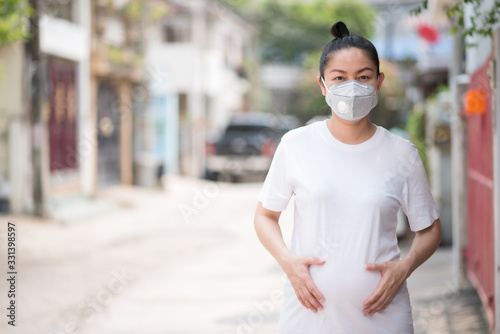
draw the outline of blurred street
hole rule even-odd
[[[348,118],[361,111],[370,113],[365,119],[415,144],[441,218],[442,248],[409,279],[416,333],[500,333],[500,121],[500,39],[500,2],[491,0],[452,1],[308,0],[0,0],[0,307],[3,311],[0,333],[84,334],[191,333],[246,334],[277,333],[284,273],[258,241],[252,222],[262,181],[248,175],[266,175],[285,132],[332,117],[349,105]],[[364,97],[353,91],[336,96],[343,100],[332,104],[331,91],[341,81],[364,82],[377,88],[370,110],[359,109],[354,101]],[[344,73],[341,77],[327,70],[338,52],[353,48],[363,51],[359,59],[347,58],[334,68]],[[293,212],[281,215],[285,239],[290,240]],[[399,242],[403,254],[408,251],[412,237],[410,231]],[[397,234],[405,235],[405,218],[401,209]],[[396,154],[398,172],[409,170],[403,158]]]
[[[106,188],[97,195],[96,203],[73,204],[74,214],[66,213],[64,221],[42,222],[36,218],[23,216],[2,216],[0,258],[6,259],[5,243],[7,222],[15,222],[17,230],[18,292],[16,327],[7,326],[6,321],[0,323],[0,333],[47,334],[73,333],[144,334],[276,333],[283,277],[281,270],[259,242],[253,229],[253,214],[262,183],[218,183],[183,177],[169,177],[166,182],[166,190],[119,186]],[[478,296],[472,288],[457,292],[452,291],[451,254],[449,247],[441,249],[408,280],[413,304],[416,333],[489,333]],[[289,209],[282,214],[284,238],[289,241],[292,224],[293,203],[289,203]],[[409,249],[409,240],[401,243],[403,253]],[[78,205],[86,205],[86,215],[76,209]],[[3,277],[0,290],[5,292],[6,281]],[[0,302],[5,313],[5,298],[2,294]],[[92,205],[101,208],[92,215]],[[3,259],[0,268],[6,268]]]

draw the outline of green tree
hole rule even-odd
[[[428,167],[427,150],[427,146],[425,140],[426,136],[425,129],[426,120],[424,106],[421,104],[417,104],[410,113],[406,125],[406,130],[409,136],[409,138],[416,146],[418,150],[419,155],[422,161],[428,176],[430,172]]]
[[[26,40],[29,36],[28,22],[27,19],[31,16],[33,12],[28,0],[0,0],[0,49],[5,45],[20,40]],[[0,80],[2,77],[3,69],[3,65],[0,59]]]
[[[455,33],[460,31],[463,37],[476,35],[488,37],[491,37],[494,29],[498,26],[498,22],[500,22],[500,0],[495,0],[488,5],[486,4],[484,0],[466,0],[462,1],[456,1],[451,7],[447,9],[447,15],[453,24],[450,32]],[[412,11],[412,14],[417,15],[421,13],[423,9],[428,9],[428,0],[423,0],[420,6],[419,6]],[[465,6],[470,6],[471,12],[470,18],[465,16]],[[466,46],[475,46],[475,44],[466,44]],[[469,23],[465,24],[468,19]]]
[[[288,0],[271,0],[256,2],[251,2],[247,0],[221,0],[225,4],[249,19],[256,24],[259,34],[259,40],[261,47],[261,61],[266,62],[282,62],[303,64],[307,58],[307,54],[322,49],[327,42],[332,38],[329,33],[330,26],[335,22],[341,20],[345,22],[353,34],[359,34],[368,38],[373,35],[374,29],[375,11],[368,5],[356,0],[314,0],[310,1]]]
[[[0,0],[0,48],[6,44],[20,40],[25,40],[30,36],[27,28],[27,22],[26,18],[29,18],[32,14],[32,9],[29,4],[29,0]]]

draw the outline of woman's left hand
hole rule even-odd
[[[366,264],[366,269],[370,271],[381,271],[381,279],[377,287],[371,296],[363,302],[362,306],[364,315],[368,315],[370,316],[377,312],[380,312],[387,308],[396,295],[409,274],[409,267],[402,261],[390,261],[385,262]]]

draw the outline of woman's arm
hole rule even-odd
[[[367,270],[376,270],[381,271],[382,276],[379,284],[374,292],[363,304],[363,314],[368,315],[383,311],[392,301],[404,282],[413,272],[417,268],[429,258],[437,249],[441,241],[442,234],[440,221],[438,218],[431,226],[423,230],[416,232],[415,236],[408,254],[402,261],[393,261],[370,264],[365,265]]]
[[[303,306],[310,309],[315,312],[323,308],[321,304],[325,300],[316,287],[310,275],[309,270],[309,265],[321,265],[325,261],[312,257],[306,257],[293,255],[289,250],[284,242],[279,223],[280,212],[269,210],[263,207],[261,202],[259,202],[256,209],[254,221],[254,225],[259,239],[264,246],[277,261],[288,277],[293,288],[299,300]]]

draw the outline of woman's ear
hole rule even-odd
[[[377,90],[377,94],[379,93],[383,82],[385,78],[385,77],[384,73],[381,72],[378,77]]]
[[[322,96],[323,94],[325,97],[326,93],[326,89],[322,81],[320,75],[319,77],[318,75],[317,80],[320,86],[322,92]]]

